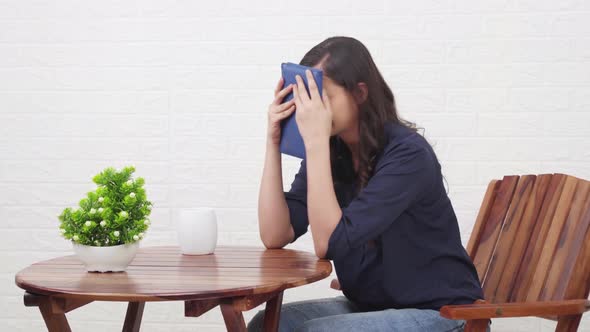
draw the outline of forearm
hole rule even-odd
[[[278,146],[268,142],[266,152],[263,173],[260,186],[258,206],[258,210],[259,230],[261,239],[267,248],[280,248],[292,241],[294,234],[293,229],[290,223],[288,207],[284,196],[282,176],[281,157]]]
[[[321,258],[325,257],[328,247],[330,237],[342,216],[342,211],[338,203],[334,189],[331,169],[329,140],[320,140],[322,141],[310,143],[306,145],[308,191],[308,210],[309,222],[313,238],[316,255]]]

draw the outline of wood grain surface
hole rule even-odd
[[[303,285],[322,279],[330,275],[332,268],[330,261],[320,260],[311,253],[285,249],[269,250],[253,247],[218,247],[214,254],[201,256],[182,255],[177,246],[140,248],[137,255],[125,272],[107,273],[87,273],[80,261],[73,255],[56,258],[36,263],[20,271],[15,278],[16,284],[31,293],[89,300],[142,302],[149,301],[184,300],[230,297],[277,292],[285,289]]]

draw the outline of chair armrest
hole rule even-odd
[[[460,319],[465,320],[510,317],[541,316],[548,316],[557,315],[555,316],[582,314],[590,309],[590,300],[577,300],[548,301],[492,304],[486,303],[479,303],[460,305],[451,305],[443,306],[440,310],[440,316],[450,319]]]
[[[330,287],[335,290],[341,290],[341,287],[338,279],[333,279],[331,282]]]

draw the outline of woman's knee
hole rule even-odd
[[[291,332],[296,329],[298,324],[302,319],[299,312],[298,312],[288,305],[284,305],[281,311],[280,316],[279,332]],[[247,325],[247,330],[250,332],[259,332],[264,331],[264,327],[265,311],[260,309],[255,315],[249,322]]]
[[[353,312],[357,309],[345,297],[330,298],[310,300],[287,303],[283,304],[280,315],[279,332],[289,332],[293,331],[307,321],[312,319]],[[251,320],[248,324],[248,331],[263,331],[264,327],[264,310],[260,310]]]
[[[258,311],[255,315],[249,322],[247,326],[247,330],[250,332],[261,332],[263,331],[264,319],[264,311]]]

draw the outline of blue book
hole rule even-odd
[[[303,159],[305,159],[305,147],[296,122],[295,111],[288,117],[282,121],[281,126],[280,152],[289,155]],[[284,87],[296,83],[295,75],[300,75],[304,81],[307,92],[309,95],[309,89],[305,70],[310,69],[317,85],[321,97],[322,94],[322,88],[323,78],[321,70],[293,63],[282,63],[281,68],[282,76],[284,80]],[[293,93],[291,92],[283,99],[282,103],[289,101],[293,98]]]

